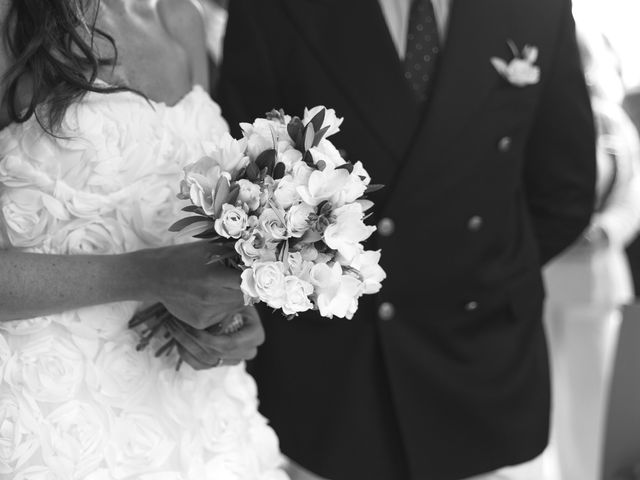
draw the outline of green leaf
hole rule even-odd
[[[264,170],[266,168],[268,175],[272,172],[275,165],[276,159],[277,154],[275,149],[267,149],[258,155],[255,162],[257,166],[260,170]]]
[[[256,164],[256,163],[252,161],[247,166],[245,175],[246,179],[253,183],[255,183],[259,178],[260,173],[260,169]]]
[[[321,129],[324,122],[325,116],[325,110],[323,107],[310,121],[309,123],[313,125],[314,129],[316,132],[320,130]]]
[[[196,214],[205,216],[206,215],[204,211],[200,206],[194,205],[188,205],[181,209],[183,211],[190,213],[196,213]]]
[[[303,146],[303,139],[304,125],[299,117],[293,117],[287,126],[287,131],[291,139],[294,143],[296,149],[302,150]]]
[[[276,180],[283,178],[285,174],[286,168],[284,163],[282,162],[277,162],[274,168],[273,174],[273,178]]]
[[[215,230],[214,226],[196,235],[193,235],[193,238],[204,239],[214,239],[215,237],[219,237],[219,235]]]
[[[313,147],[313,145],[315,134],[315,129],[312,123],[310,121],[305,128],[304,139],[304,151],[308,151],[309,149]]]
[[[348,162],[347,163],[340,165],[339,166],[335,168],[335,170],[342,169],[347,170],[349,174],[350,172],[351,174],[354,168],[353,164],[352,164]]]
[[[235,205],[237,201],[239,195],[240,187],[238,184],[234,184],[231,188],[227,196],[227,203],[232,204],[230,205]]]
[[[219,218],[221,214],[223,204],[227,203],[227,199],[230,189],[230,185],[228,179],[224,177],[220,177],[217,183],[215,190],[215,195],[213,203],[213,209],[215,218]]]
[[[308,151],[306,151],[303,156],[302,160],[309,166],[313,168],[315,168],[315,163],[312,154]]]
[[[208,222],[211,220],[207,217],[201,216],[192,216],[190,217],[186,217],[179,220],[173,224],[169,227],[169,231],[174,232],[178,232],[188,226],[197,222]]]
[[[321,129],[315,134],[313,143],[313,147],[317,146],[323,138],[326,133],[329,129],[331,127],[327,126]]]
[[[375,192],[381,190],[386,185],[378,184],[372,184],[368,185],[364,193],[366,194]]]

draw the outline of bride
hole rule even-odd
[[[180,242],[167,230],[184,205],[176,198],[182,167],[204,155],[203,145],[214,143],[228,127],[203,87],[208,84],[203,25],[196,5],[187,0],[0,0],[0,19],[5,37],[0,47],[0,321],[0,477],[19,479],[59,479],[224,480],[285,479],[276,436],[257,411],[256,390],[241,361],[253,357],[264,336],[257,314],[243,307],[237,271],[205,262],[213,247],[203,242]],[[153,348],[136,351],[139,334],[126,327],[137,308],[158,301],[184,322],[202,329],[241,311],[246,325],[235,334],[206,337],[205,346],[220,368],[207,368],[193,356],[176,371],[176,354],[156,358]]]

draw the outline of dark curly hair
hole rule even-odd
[[[2,80],[6,88],[2,101],[6,104],[11,121],[23,122],[35,115],[38,121],[47,131],[52,132],[60,123],[67,108],[82,97],[87,91],[110,93],[129,89],[125,87],[100,85],[95,83],[100,66],[116,65],[117,51],[113,37],[95,26],[100,0],[12,0],[4,28],[4,40],[13,61]],[[97,35],[109,42],[113,48],[113,55],[108,58],[99,57],[94,48],[94,41]],[[18,88],[20,84],[29,81],[31,97],[25,110],[18,103]]]

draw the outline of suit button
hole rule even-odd
[[[377,227],[378,233],[382,236],[386,237],[390,236],[394,233],[395,227],[394,221],[388,217],[384,217],[378,222]]]
[[[478,216],[472,216],[469,220],[467,224],[468,229],[473,232],[477,232],[481,229],[483,225],[483,221],[482,217]]]
[[[379,305],[378,312],[378,317],[384,321],[388,321],[392,319],[395,315],[395,308],[393,304],[389,302],[384,302]]]
[[[477,310],[479,306],[478,302],[474,301],[470,301],[466,303],[464,308],[467,312],[471,312]]]
[[[511,137],[507,136],[505,136],[500,139],[498,143],[498,150],[503,153],[507,152],[511,149],[512,141]]]

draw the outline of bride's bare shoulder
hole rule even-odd
[[[193,70],[193,74],[195,83],[206,84],[208,80],[207,55],[206,50],[205,31],[202,7],[197,0],[158,0],[157,5],[159,14],[168,32],[182,47],[188,53]]]

